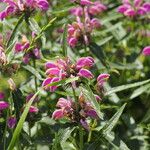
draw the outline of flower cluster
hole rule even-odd
[[[24,11],[28,11],[32,12],[34,9],[38,8],[42,10],[47,10],[49,6],[49,4],[47,0],[2,0],[0,1],[4,3],[8,5],[7,6],[0,14],[0,19],[2,20],[8,16],[13,14],[17,14]]]
[[[23,35],[22,38],[21,42],[17,42],[15,45],[15,53],[25,52],[24,56],[23,57],[23,62],[26,64],[28,64],[31,58],[38,59],[40,59],[40,50],[36,47],[35,47],[31,50],[27,52],[25,51],[30,47],[30,43],[28,39],[27,40],[26,36]]]
[[[42,86],[46,89],[52,91],[50,92],[54,92],[57,88],[57,86],[49,86],[49,84],[60,81],[64,79],[76,77],[83,78],[91,79],[95,77],[89,69],[94,65],[94,59],[92,57],[88,56],[89,57],[83,57],[79,58],[75,64],[72,63],[69,58],[61,59],[56,59],[58,60],[54,63],[55,62],[47,62],[45,66],[46,70],[46,73],[47,77],[43,82]],[[97,79],[97,82],[99,86],[103,86],[103,84],[105,81],[105,80],[109,78],[109,74],[100,74]],[[76,85],[77,84],[73,83],[73,86],[76,87]]]
[[[122,5],[118,7],[118,12],[124,14],[126,16],[130,17],[134,17],[138,15],[144,15],[150,12],[150,2],[143,2],[143,0],[134,0],[132,4],[132,2],[129,1],[131,0],[123,0],[123,4]]]
[[[53,112],[52,117],[53,118],[56,120],[60,119],[65,117],[66,118],[70,120],[72,122],[80,123],[85,129],[89,130],[89,126],[88,121],[87,123],[88,118],[94,119],[98,119],[99,118],[95,110],[92,106],[91,103],[86,100],[82,93],[81,93],[79,97],[76,106],[76,102],[74,101],[69,97],[67,99],[63,98],[60,98],[55,106],[59,108],[57,109]],[[100,100],[100,97],[96,95],[97,96],[95,96],[98,101]]]
[[[75,47],[78,43],[85,43],[83,44],[87,45],[89,44],[90,36],[91,33],[93,29],[100,27],[101,25],[100,21],[96,18],[94,18],[94,16],[106,10],[106,6],[102,4],[98,1],[94,2],[92,2],[89,0],[81,0],[79,4],[81,6],[73,8],[70,11],[71,14],[76,16],[76,22],[73,23],[68,25],[68,42],[71,47]],[[72,2],[76,2],[77,3],[76,1],[72,1]]]

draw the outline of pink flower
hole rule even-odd
[[[80,0],[80,4],[83,5],[90,5],[94,3],[89,0]]]
[[[71,108],[72,103],[71,102],[70,100],[64,98],[60,98],[57,103],[56,106],[62,108]]]
[[[91,57],[83,57],[79,59],[78,58],[76,65],[76,69],[87,68],[89,68],[93,66],[94,64],[94,59]]]
[[[80,7],[75,7],[77,8],[72,8],[70,11],[70,13],[76,16],[82,16],[83,14],[83,9]]]
[[[89,70],[85,69],[80,69],[78,74],[77,75],[81,77],[89,78],[90,79],[94,77],[94,76]]]
[[[148,46],[144,48],[142,53],[144,53],[142,54],[146,56],[150,55],[150,46]]]
[[[134,6],[138,7],[142,4],[143,0],[134,0]]]
[[[4,101],[0,101],[0,110],[7,109],[9,107],[9,103]]]
[[[150,13],[150,3],[148,2],[144,3],[143,0],[134,0],[134,2],[132,3],[128,0],[123,0],[123,4],[122,5],[118,7],[118,12],[119,12],[125,15],[125,16],[132,17],[139,15],[144,15],[148,13],[149,11]]]
[[[7,17],[7,16],[12,15],[16,13],[24,11],[26,8],[27,10],[25,11],[31,11],[38,8],[45,11],[46,10],[49,8],[49,4],[47,0],[22,0],[24,1],[20,0],[15,1],[13,0],[1,0],[2,2],[7,4],[8,5],[0,14],[0,19],[2,20]]]
[[[101,25],[100,21],[96,18],[93,18],[90,22],[92,27],[95,28],[99,28]]]
[[[98,1],[97,1],[93,3],[94,4],[89,7],[89,13],[93,15],[97,15],[102,12],[106,10],[107,8],[107,7]]]
[[[58,120],[56,119],[60,119],[64,117],[64,114],[62,109],[58,109],[54,111],[52,115],[52,118]]]
[[[150,2],[146,2],[141,6],[145,8],[147,12],[150,12]]]
[[[124,13],[124,15],[130,17],[134,17],[136,15],[136,11],[135,10],[131,8],[132,9],[127,9]]]
[[[103,100],[101,98],[101,97],[95,94],[94,95],[95,97],[98,102]]]
[[[75,38],[70,38],[68,42],[71,47],[75,47],[77,44],[77,39]]]
[[[40,110],[38,108],[34,106],[30,106],[29,112],[32,113],[36,113]]]
[[[108,74],[100,74],[97,79],[98,84],[99,86],[103,86],[104,82],[111,76]]]
[[[117,10],[119,10],[117,11],[124,14],[130,7],[131,9],[131,6],[127,4],[125,4],[120,6],[119,6]]]
[[[47,69],[54,68],[58,68],[56,64],[52,62],[47,62],[45,65],[46,70]]]

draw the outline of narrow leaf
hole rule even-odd
[[[125,85],[120,85],[122,86],[115,87],[111,89],[107,92],[106,93],[105,95],[110,95],[110,94],[122,91],[128,89],[140,86],[150,82],[150,79],[140,82],[133,83]]]
[[[29,111],[30,107],[32,104],[37,95],[38,95],[39,91],[35,93],[28,103],[27,103],[25,108],[18,123],[16,128],[13,134],[13,136],[10,143],[8,147],[8,150],[12,150],[14,147],[17,141],[17,139],[18,139],[22,129],[23,125],[24,122],[26,118]]]
[[[67,28],[68,24],[65,24],[63,35],[62,46],[63,56],[66,57],[67,55]]]
[[[120,117],[123,112],[124,109],[126,105],[125,103],[114,115],[106,124],[103,128],[102,131],[103,129],[103,135],[105,135],[109,134],[117,123]]]

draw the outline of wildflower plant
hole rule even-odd
[[[0,149],[8,150],[17,149],[35,149],[64,150],[77,150],[118,149],[125,150],[134,149],[138,150],[142,149],[149,150],[149,129],[150,125],[149,106],[150,81],[149,76],[150,41],[149,36],[150,29],[149,25],[150,3],[148,0],[124,0],[122,1],[98,0],[17,0],[0,0],[0,136]]]

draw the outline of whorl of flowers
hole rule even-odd
[[[135,17],[135,16],[148,14],[150,11],[150,2],[145,2],[142,0],[135,0],[132,2],[129,0],[122,0],[123,5],[122,3],[122,5],[118,7],[118,12],[121,13],[126,16],[131,17]]]
[[[38,8],[39,9],[44,11],[48,9],[49,5],[48,1],[46,0],[1,0],[0,2],[2,2],[6,4],[7,6],[0,14],[0,19],[2,20],[8,16],[15,14],[19,14],[21,12],[28,11],[32,12],[33,10]]]
[[[76,104],[74,100],[69,97],[67,99],[63,98],[60,98],[57,103],[56,106],[58,109],[57,109],[53,112],[52,117],[53,118],[56,120],[63,118],[67,118],[68,119],[72,122],[80,123],[85,129],[89,130],[89,126],[87,120],[89,118],[93,119],[97,119],[99,118],[95,110],[92,106],[91,103],[86,100],[82,93],[81,93],[79,97],[78,98],[77,105],[78,103],[78,107],[77,109]],[[100,99],[99,96],[95,95],[99,98],[96,99],[98,100]]]
[[[49,86],[51,83],[60,81],[64,79],[76,77],[83,78],[92,79],[95,77],[89,69],[94,65],[94,59],[92,57],[88,56],[89,57],[83,57],[78,59],[77,62],[73,64],[69,58],[61,59],[57,59],[56,62],[47,62],[45,66],[46,68],[46,74],[47,78],[43,81],[43,84],[42,84],[44,88],[53,92],[57,89],[57,86]],[[105,80],[105,79],[109,78],[109,74],[100,74],[97,79],[98,85],[101,86],[102,86]],[[74,82],[74,87],[76,87],[76,85]]]
[[[99,1],[93,2],[92,2],[89,0],[82,0],[79,2],[74,0],[74,1],[71,2],[75,2],[80,5],[79,6],[79,7],[72,8],[70,11],[70,13],[76,17],[76,22],[72,22],[74,23],[68,25],[68,43],[71,47],[75,47],[78,44],[85,43],[83,44],[87,45],[89,44],[90,36],[90,35],[93,30],[94,29],[99,28],[101,25],[100,21],[96,18],[93,16],[97,15],[107,9],[105,5],[101,4]]]

